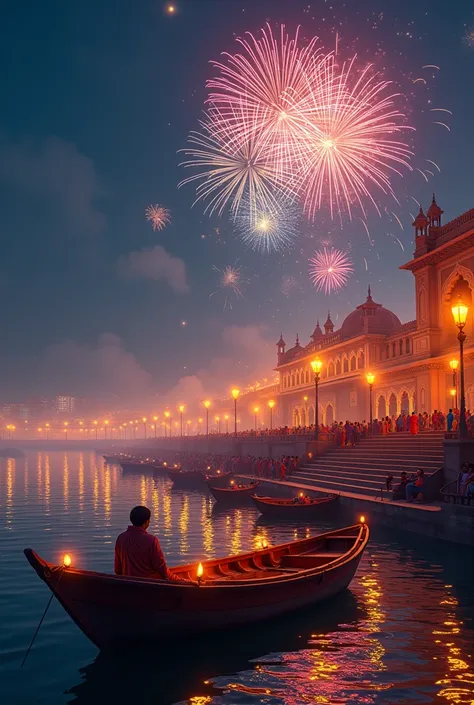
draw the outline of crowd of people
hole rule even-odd
[[[230,472],[243,475],[252,475],[258,478],[266,479],[285,480],[298,466],[300,460],[298,456],[283,455],[277,458],[258,456],[248,454],[244,456],[217,454],[181,453],[175,453],[173,461],[184,469],[191,469],[200,470],[205,473],[214,474],[218,471],[225,473]]]

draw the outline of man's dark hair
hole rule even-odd
[[[149,520],[151,516],[151,512],[147,507],[139,505],[133,508],[130,513],[130,520],[133,526],[139,527],[143,526],[144,523]]]

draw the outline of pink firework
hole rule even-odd
[[[300,105],[310,92],[310,77],[323,56],[316,45],[319,38],[315,37],[304,46],[299,46],[299,27],[293,38],[289,37],[283,24],[275,37],[268,23],[259,39],[248,31],[245,38],[237,38],[242,53],[232,54],[224,52],[225,62],[212,62],[220,75],[206,82],[210,92],[207,102],[218,107],[224,119],[229,120],[232,125],[234,140],[241,142],[256,137],[265,144],[271,146],[272,158],[277,167],[284,168],[287,161],[293,161],[300,148],[301,129],[305,123]]]
[[[309,260],[310,264],[310,277],[314,286],[319,291],[324,291],[326,295],[341,289],[347,282],[353,270],[352,263],[346,251],[330,248],[324,248],[323,250],[315,252],[314,256]]]
[[[170,211],[164,207],[157,204],[155,205],[151,205],[146,208],[145,213],[146,219],[151,222],[154,231],[159,231],[163,230],[171,221]]]
[[[412,152],[407,143],[396,138],[401,132],[414,129],[406,125],[405,115],[395,106],[401,94],[388,92],[390,82],[380,78],[369,65],[359,72],[355,64],[356,56],[349,62],[339,66],[334,55],[330,54],[319,64],[309,79],[311,91],[308,98],[299,106],[305,118],[304,136],[300,142],[304,147],[304,158],[301,164],[303,171],[300,185],[307,215],[313,219],[323,203],[328,204],[333,218],[335,210],[346,210],[351,218],[352,205],[357,204],[365,215],[364,200],[370,201],[380,213],[372,194],[373,187],[394,196],[391,180],[393,173],[400,175],[403,168],[411,169],[409,162]]]

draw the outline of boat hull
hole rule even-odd
[[[338,496],[334,495],[323,498],[312,504],[295,504],[290,500],[286,503],[278,503],[272,498],[260,498],[256,496],[252,497],[252,501],[264,517],[275,519],[302,520],[316,518],[320,516],[330,508],[333,508]]]
[[[351,549],[341,556],[341,560],[326,561],[324,567],[285,574],[275,577],[270,573],[266,579],[222,581],[217,584],[205,581],[201,587],[192,584],[134,578],[129,578],[51,566],[30,549],[25,549],[25,555],[41,579],[45,581],[69,615],[89,639],[102,650],[139,641],[177,639],[214,630],[231,628],[278,617],[287,613],[310,606],[334,596],[346,589],[353,578],[370,535],[367,526],[349,528],[357,531]],[[251,559],[255,554],[207,562],[206,568],[226,561],[225,565]],[[275,547],[261,552],[262,556],[273,555],[280,547]],[[191,571],[190,566],[175,571]],[[329,532],[337,540],[337,532]],[[291,549],[284,547],[287,554]]]
[[[234,472],[227,472],[227,473],[216,475],[209,475],[205,476],[205,479],[209,488],[214,487],[221,488],[225,488],[229,486],[230,481],[234,476]]]
[[[171,480],[176,488],[205,489],[205,482],[204,475],[199,471],[169,471],[168,476]]]
[[[259,482],[253,484],[244,488],[234,488],[236,489],[215,487],[208,482],[209,491],[218,502],[226,505],[227,506],[238,506],[244,504],[251,504],[251,500],[252,496],[258,488]]]

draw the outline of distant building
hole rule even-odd
[[[60,395],[55,397],[55,409],[58,414],[69,414],[74,412],[76,404],[76,400],[75,397],[69,396],[62,396]]]
[[[28,419],[28,407],[21,403],[14,404],[3,404],[2,414],[3,418],[11,421],[26,420]]]

